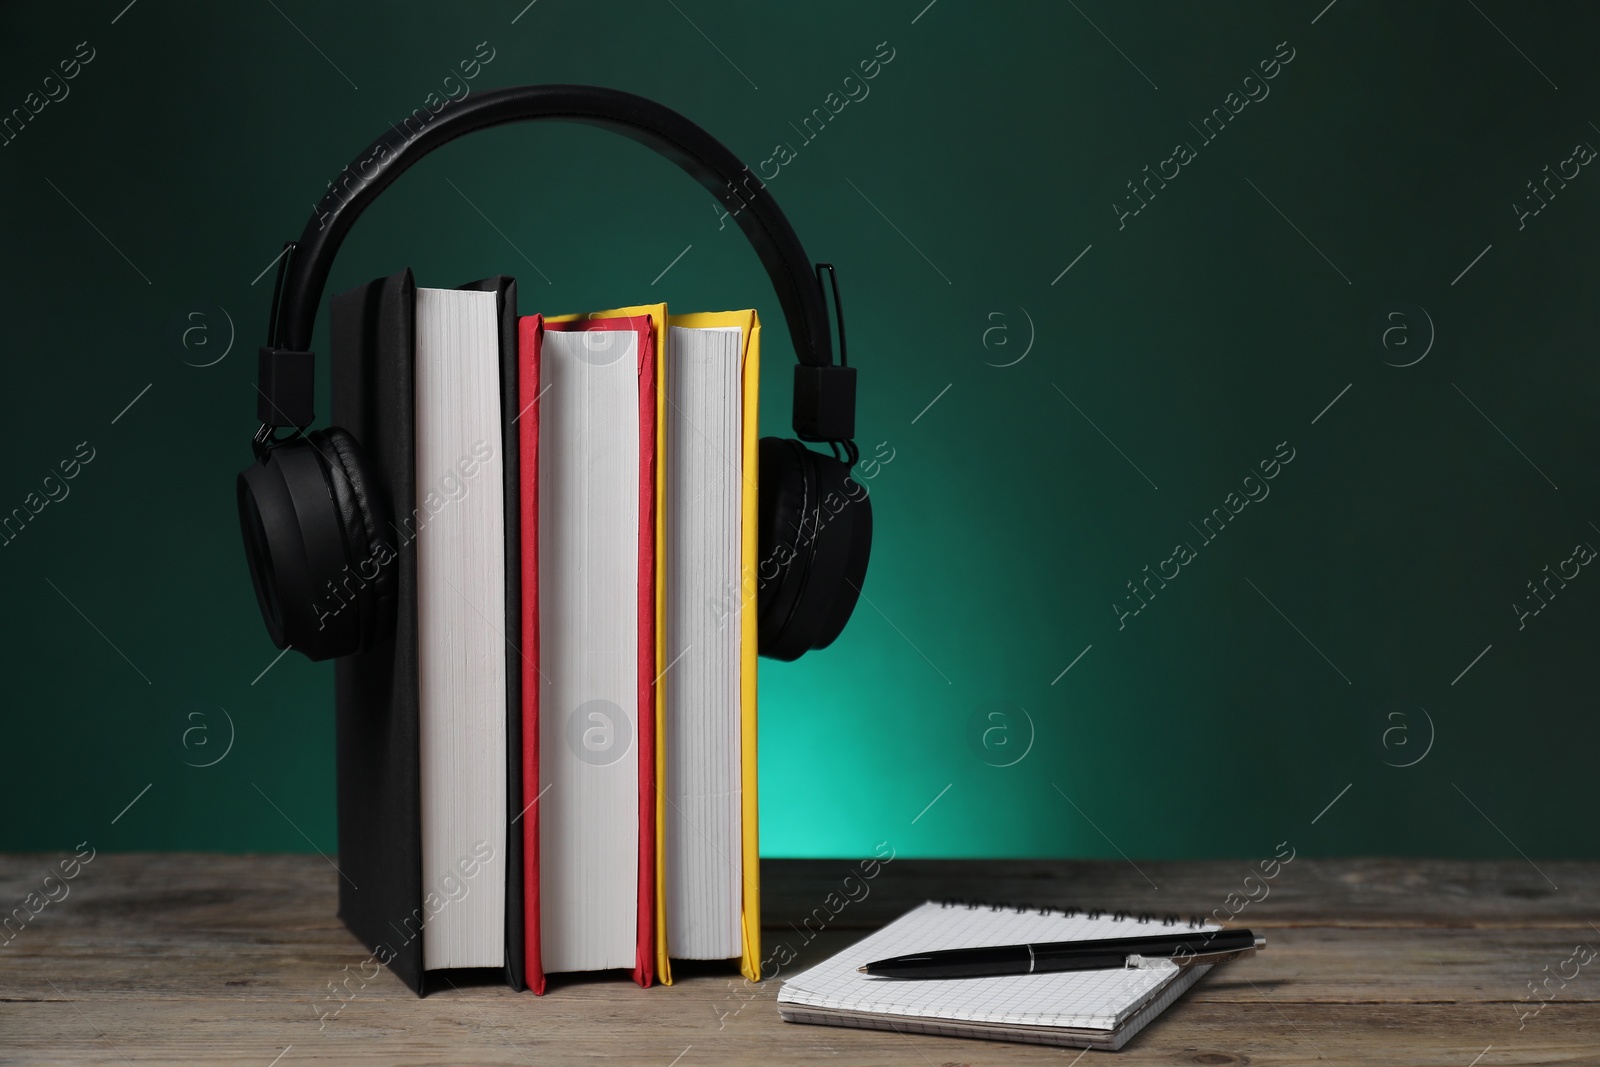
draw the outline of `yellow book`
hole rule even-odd
[[[757,770],[757,515],[760,322],[753,310],[669,316],[668,326],[700,330],[738,331],[738,424],[733,429],[730,451],[735,450],[740,462],[737,579],[734,588],[715,591],[714,599],[720,602],[714,610],[737,628],[739,805],[738,810],[739,922],[738,951],[741,973],[751,981],[760,981],[759,849]],[[669,957],[677,953],[669,943],[665,891],[660,894],[657,970],[663,981],[670,983]],[[665,847],[665,803],[658,807],[663,833],[658,854],[673,862]],[[690,414],[678,410],[674,415],[703,437]],[[667,708],[662,730],[674,729],[672,709]],[[707,441],[712,455],[720,454],[720,445]],[[680,463],[685,457],[668,455],[668,463]],[[665,753],[668,745],[661,743],[657,751]],[[664,888],[669,884],[664,877],[657,883]],[[664,773],[657,781],[667,785]]]

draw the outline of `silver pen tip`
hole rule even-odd
[[[857,968],[859,973],[868,973],[868,966],[861,966]]]

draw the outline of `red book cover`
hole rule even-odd
[[[539,331],[630,330],[638,337],[639,466],[637,695],[638,701],[638,883],[635,982],[648,988],[655,978],[655,859],[656,837],[655,796],[656,575],[655,571],[657,375],[654,332],[648,315],[555,321],[522,319],[523,350],[533,349],[533,363],[523,363],[521,383],[524,405],[534,405],[522,420],[532,417],[537,425]],[[537,953],[538,939],[537,843],[536,832],[524,852],[532,858],[528,876],[528,943],[527,982],[537,993],[544,990],[544,971]],[[525,774],[526,795],[539,796],[536,697],[531,720],[525,701],[525,739],[532,732],[531,779]],[[537,603],[537,583],[524,581],[524,605]],[[525,684],[537,679],[537,656],[523,667]],[[524,444],[522,453],[525,473],[536,460]],[[537,488],[524,473],[524,497]],[[524,539],[525,560],[538,558]],[[536,522],[524,503],[524,523]]]
[[[535,807],[539,794],[539,726],[538,529],[537,514],[539,358],[543,324],[540,315],[520,318],[518,338],[519,388],[517,424],[520,455],[520,529],[522,545],[521,585],[522,719],[522,795],[531,799],[517,818],[522,821],[525,907],[525,979],[534,993],[542,995],[546,985],[540,950],[539,821]]]

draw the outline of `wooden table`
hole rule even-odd
[[[368,954],[334,919],[336,873],[320,857],[101,853],[8,943],[0,933],[0,1063],[121,1064],[473,1063],[531,1067],[571,1063],[697,1067],[709,1064],[904,1064],[1077,1063],[1078,1051],[781,1023],[774,1008],[777,980],[750,987],[719,967],[649,991],[619,980],[566,980],[541,999],[485,984],[417,998],[384,971],[346,1002],[329,1001],[329,985],[358,970]],[[1218,968],[1119,1053],[1088,1052],[1083,1061],[1142,1064],[1600,1064],[1600,958],[1562,985],[1575,945],[1600,942],[1600,863],[1494,862],[1314,859],[1300,855],[1275,878],[1268,899],[1247,905],[1238,922],[1269,933],[1268,951]],[[819,960],[926,898],[984,898],[1036,904],[1107,904],[1137,911],[1207,913],[1240,890],[1249,862],[1140,863],[1055,861],[930,861],[895,859],[808,944],[798,928],[855,867],[850,861],[764,861],[765,940],[789,942],[800,957],[787,974]],[[60,856],[0,856],[0,906],[21,905]],[[1528,989],[1550,975],[1543,1006]]]

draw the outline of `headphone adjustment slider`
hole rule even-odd
[[[314,353],[263,346],[259,349],[258,366],[258,418],[264,425],[275,428],[292,427],[302,429],[314,420]]]
[[[796,365],[794,377],[794,427],[800,439],[814,442],[851,440],[855,436],[854,416],[856,404],[856,371],[854,367]]]

